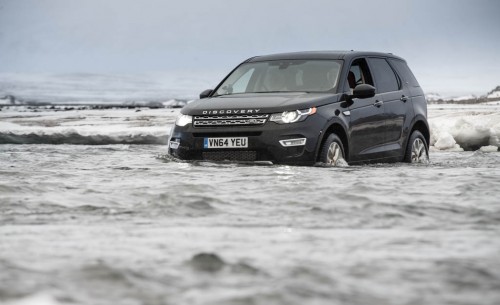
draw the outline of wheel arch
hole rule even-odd
[[[349,155],[349,144],[348,137],[345,126],[339,121],[333,121],[322,133],[320,140],[317,145],[315,159],[318,160],[320,153],[321,148],[326,140],[330,134],[335,133],[341,140],[343,145],[344,151],[344,157],[346,161],[348,161]]]
[[[421,132],[425,139],[428,147],[430,146],[430,129],[426,119],[417,117],[411,128],[410,132],[406,141],[406,145],[408,145],[409,138],[410,138],[413,131],[417,130]]]

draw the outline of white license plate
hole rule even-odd
[[[216,148],[248,148],[248,138],[246,137],[228,137],[224,138],[204,138],[204,147],[205,149]]]

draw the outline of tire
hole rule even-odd
[[[337,135],[332,133],[327,138],[323,144],[321,150],[318,161],[325,164],[334,166],[338,165],[339,160],[343,160],[345,163],[345,157],[344,148],[341,140]]]
[[[412,133],[408,142],[404,158],[404,162],[411,163],[428,163],[429,159],[428,146],[424,137],[420,131],[416,130],[412,132]]]

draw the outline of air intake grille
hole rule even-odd
[[[222,126],[250,126],[263,125],[267,120],[270,114],[257,114],[253,115],[232,115],[210,116],[194,116],[194,127],[200,127],[211,126],[215,127]]]
[[[204,160],[219,161],[256,161],[257,157],[257,151],[217,151],[215,152],[202,152],[202,156]]]

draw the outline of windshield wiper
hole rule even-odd
[[[258,91],[256,92],[247,92],[250,93],[311,93],[307,91]]]

